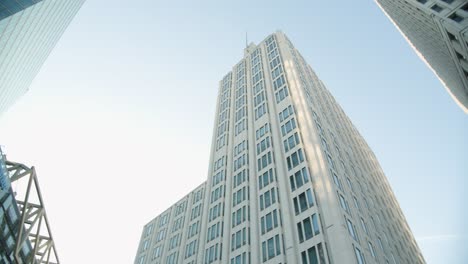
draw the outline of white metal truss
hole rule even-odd
[[[18,264],[28,264],[32,263],[37,264],[60,264],[44,206],[37,178],[36,172],[34,167],[30,168],[22,164],[9,161],[5,162],[9,174],[11,183],[18,182],[27,182],[27,186],[23,199],[16,197],[17,204],[19,209],[21,218],[18,235],[16,238],[15,255],[15,259]],[[29,246],[26,244],[30,242],[33,252],[33,260],[29,263],[23,263],[22,259],[20,255],[22,249]]]

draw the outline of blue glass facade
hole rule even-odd
[[[20,212],[16,202],[14,193],[11,186],[7,169],[5,163],[6,159],[0,147],[0,230],[3,230],[0,233],[0,263],[15,263],[14,252],[16,244],[16,239],[18,235],[18,228],[20,221]],[[26,243],[26,246],[21,250],[19,255],[24,263],[33,263],[33,257],[31,243]]]
[[[1,2],[0,3],[0,20],[19,12],[43,0],[6,0]]]
[[[8,174],[5,163],[5,158],[3,154],[1,147],[0,150],[0,190],[9,190],[10,186],[10,182],[9,179]]]
[[[85,0],[2,0],[0,6],[0,115],[8,109],[16,100],[27,92],[32,81],[37,74],[46,59],[71,21]],[[23,9],[18,9],[21,5]]]

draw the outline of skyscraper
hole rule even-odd
[[[400,31],[421,58],[431,68],[441,81],[448,91],[451,96],[464,111],[468,114],[468,2],[464,0],[376,0],[377,3]]]
[[[57,42],[85,0],[4,0],[0,2],[0,115],[6,111],[17,99],[26,93],[32,81]]]
[[[257,45],[251,44],[245,49],[244,56],[220,82],[208,177],[207,181],[173,206],[145,225],[135,261],[136,264],[153,263],[295,263],[311,264],[342,263],[426,263],[423,258],[387,180],[372,151],[322,82],[284,34],[276,32]]]

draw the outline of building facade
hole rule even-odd
[[[283,32],[276,32],[257,45],[251,44],[246,48],[243,59],[220,81],[208,179],[204,184],[145,226],[135,260],[135,264],[158,263],[229,263],[233,264],[256,263],[294,263],[311,264],[350,263],[426,263],[423,258],[386,178],[372,151],[321,81]]]
[[[431,68],[441,81],[457,104],[463,109],[465,113],[468,113],[468,1],[464,0],[376,0],[377,3],[400,31],[421,58]]]
[[[85,0],[4,0],[0,2],[0,115],[6,111],[16,100],[27,92],[32,81],[57,42]]]
[[[42,263],[51,264],[58,264],[60,263],[43,202],[41,193],[36,173],[34,167],[28,167],[23,164],[8,161],[0,147],[0,231],[0,263],[11,264],[38,264]],[[11,185],[19,182],[28,186],[23,190],[13,189]]]

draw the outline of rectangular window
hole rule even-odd
[[[272,163],[272,159],[271,152],[269,151],[256,161],[258,162],[257,167],[258,171],[260,171],[264,168],[268,166],[268,165]]]
[[[260,205],[260,209],[263,210],[267,208],[276,202],[276,188],[272,188],[264,193],[265,194],[260,195],[260,200],[259,198]]]
[[[296,123],[294,118],[291,118],[290,120],[286,122],[283,126],[281,126],[282,135],[283,137],[296,128]]]
[[[298,188],[299,188],[309,181],[309,178],[307,169],[305,167],[300,170],[299,170],[295,173],[289,177],[290,179],[291,190],[294,191]]]
[[[275,257],[276,256],[281,254],[281,248],[279,235],[275,235],[275,236],[263,242],[262,243],[262,258],[263,262],[265,262]]]
[[[288,91],[287,86],[285,86],[281,89],[275,94],[276,98],[276,102],[278,103],[280,102],[289,95]]]
[[[349,219],[346,219],[348,230],[350,235],[357,241],[358,241],[357,235],[355,231],[355,229],[352,223]]]
[[[288,170],[290,170],[294,168],[304,161],[304,157],[303,154],[302,149],[299,149],[299,150],[293,153],[286,159],[288,168]]]
[[[357,262],[359,264],[365,264],[364,256],[362,254],[360,250],[356,247],[355,246],[355,251]]]
[[[267,113],[267,107],[265,103],[262,103],[259,107],[255,109],[255,120],[257,120],[261,117],[266,113]]]
[[[273,169],[270,169],[258,177],[259,186],[259,190],[266,186],[270,183],[274,181],[274,174]]]
[[[268,135],[266,138],[261,141],[257,144],[257,155],[258,155],[264,151],[271,146],[270,139],[270,138]]]
[[[278,214],[276,209],[262,217],[261,218],[261,229],[262,235],[277,227],[278,227]]]
[[[290,104],[289,106],[285,108],[282,112],[279,113],[279,118],[281,123],[282,122],[288,118],[290,116],[294,114],[294,111],[292,106]]]
[[[296,215],[297,215],[303,212],[314,205],[314,201],[311,189],[307,189],[306,191],[293,198],[293,201]]]
[[[256,132],[256,137],[257,141],[259,139],[269,132],[269,124],[265,124],[265,125],[259,128]]]
[[[300,141],[299,142],[299,137],[297,132],[294,133],[294,134],[285,140],[284,139],[284,143],[283,141],[285,152],[287,152],[295,147]]]
[[[318,224],[317,216],[318,215],[314,214],[310,217],[308,217],[301,221],[301,222],[297,223],[297,229],[300,243],[301,243],[311,238],[315,235],[319,235],[320,231]]]
[[[314,246],[301,253],[302,263],[303,264],[319,264],[316,250],[315,246]]]

